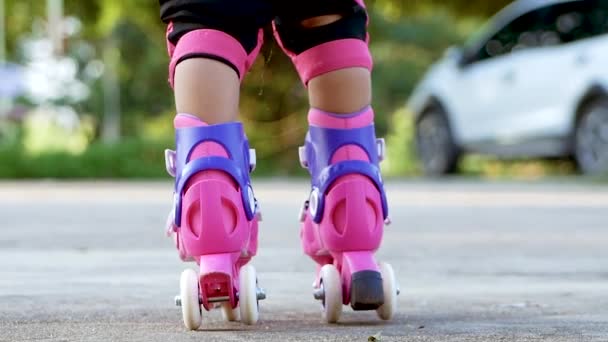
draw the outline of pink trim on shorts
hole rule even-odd
[[[170,22],[167,27],[166,32],[166,36],[167,50],[168,54],[170,57],[173,56],[174,51],[175,49],[175,45],[169,41],[169,36],[170,34],[173,30],[173,22]]]
[[[354,0],[355,2],[361,6],[361,7],[366,8],[366,6],[364,2],[364,0]]]
[[[264,32],[261,28],[258,32],[258,37],[257,44],[253,51],[251,52],[247,58],[245,65],[246,71],[245,69],[245,74],[247,73],[254,63],[263,45],[264,41]],[[243,76],[245,75],[241,76],[241,80],[245,77]]]

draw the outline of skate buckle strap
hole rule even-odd
[[[308,210],[315,223],[320,223],[323,213],[325,194],[333,182],[342,176],[350,174],[357,174],[366,176],[372,181],[380,192],[384,219],[388,220],[388,207],[379,165],[385,155],[385,144],[384,139],[376,139],[374,125],[369,125],[361,128],[349,129],[335,129],[310,126],[306,139],[306,145],[299,148],[300,161],[303,167],[307,168],[311,175],[312,188],[309,199],[304,204],[302,211]],[[369,161],[355,160],[342,161],[331,164],[332,157],[341,147],[350,145],[358,146],[367,154]],[[305,216],[300,214],[300,220]]]
[[[177,151],[165,150],[166,167],[169,174],[176,177],[175,188],[175,224],[178,228],[181,224],[181,204],[184,187],[190,178],[199,172],[207,170],[218,170],[223,171],[230,175],[239,186],[247,219],[251,221],[256,215],[260,216],[256,198],[253,192],[249,175],[255,168],[256,160],[255,150],[250,149],[241,123],[228,123],[210,126],[181,128],[176,129],[176,141]],[[228,157],[210,156],[190,160],[190,157],[196,146],[205,142],[213,142],[219,144],[226,150]]]
[[[165,153],[165,161],[166,169],[169,175],[175,178],[176,176],[176,167],[175,162],[176,156],[176,152],[172,150],[166,148]]]

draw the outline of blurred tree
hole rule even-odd
[[[391,127],[391,113],[402,107],[410,91],[429,65],[440,57],[446,47],[461,42],[480,23],[478,18],[472,24],[462,19],[466,17],[486,18],[511,1],[463,0],[367,0],[371,18],[372,50],[375,62],[374,75],[374,105],[378,114],[377,126],[379,135],[385,135]],[[118,47],[121,62],[118,69],[123,128],[122,135],[137,136],[142,134],[144,123],[156,115],[167,114],[163,121],[169,137],[172,131],[170,117],[173,110],[173,98],[167,82],[167,57],[164,39],[164,26],[158,17],[158,2],[154,0],[64,0],[65,15],[77,17],[83,24],[81,35],[95,48],[91,58],[100,60],[104,49],[114,46]],[[260,159],[273,159],[273,169],[291,173],[298,167],[296,150],[305,135],[307,103],[306,93],[289,60],[271,38],[267,43],[243,86],[241,106],[242,116],[253,144],[258,148]],[[8,47],[11,60],[19,60],[17,45],[23,33],[31,31],[33,25],[44,29],[46,12],[45,8],[46,0],[6,0]],[[100,118],[103,111],[103,98],[101,82],[93,84],[90,99],[77,109],[81,113]],[[271,36],[268,26],[266,35]]]
[[[367,0],[366,2],[371,9],[381,11],[384,15],[388,15],[394,17],[398,17],[422,11],[433,11],[439,8],[444,8],[459,16],[469,16],[488,17],[493,15],[513,1],[511,0],[494,0],[490,1],[484,0],[451,0],[447,1],[443,0]]]

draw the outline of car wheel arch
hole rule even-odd
[[[572,127],[572,131],[575,132],[581,118],[585,111],[586,107],[594,102],[599,100],[608,98],[608,88],[598,84],[594,84],[588,89],[580,99],[575,107],[574,120]]]
[[[580,133],[584,137],[589,137],[589,134],[596,134],[589,131],[587,116],[593,116],[597,117],[598,109],[603,110],[604,116],[608,107],[608,88],[597,85],[590,88],[581,98],[576,107],[573,126],[569,141],[570,155],[572,159],[576,162],[579,171],[585,174],[593,174],[597,172],[604,173],[608,171],[608,165],[604,159],[603,165],[598,168],[594,161],[589,165],[588,153],[590,147],[592,151],[597,149],[604,151],[605,146],[588,147],[586,143],[582,150],[580,146]]]
[[[451,125],[450,118],[445,106],[435,98],[434,101],[429,101],[425,107],[415,119],[416,133],[416,151],[423,165],[424,173],[431,176],[439,176],[449,174],[458,173],[459,160],[464,152],[455,138],[454,130]],[[434,144],[428,145],[428,130],[421,131],[421,124],[427,126],[426,117],[438,127],[444,127],[446,135],[442,135],[441,144],[441,150],[438,154],[430,153],[423,153],[424,149],[420,150],[420,146],[438,146]],[[439,159],[444,161],[437,166],[437,160],[433,161],[433,165],[427,164],[428,156],[435,156],[431,158],[435,160],[439,154],[444,157]],[[437,138],[437,133],[434,133],[435,138],[430,137],[432,141]]]
[[[448,108],[439,98],[435,96],[431,96],[424,107],[418,114],[415,119],[416,123],[421,120],[424,115],[435,109],[439,109],[444,116],[447,122],[453,137],[458,144],[460,143],[459,135],[454,126],[453,121],[451,117],[451,112]]]
[[[599,84],[593,84],[588,88],[578,100],[573,108],[569,136],[567,142],[567,148],[570,152],[570,156],[573,157],[574,153],[576,132],[578,128],[580,121],[588,106],[598,100],[608,98],[608,88],[605,87]]]

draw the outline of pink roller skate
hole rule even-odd
[[[258,300],[265,298],[264,290],[258,288],[255,269],[248,263],[257,252],[258,209],[248,174],[255,168],[255,150],[250,150],[241,123],[229,123],[209,126],[193,116],[181,114],[175,118],[177,151],[166,150],[167,171],[176,178],[174,198],[174,209],[169,216],[168,232],[174,235],[180,257],[185,261],[195,261],[199,267],[199,272],[187,268],[182,274],[180,282],[180,294],[176,299],[176,304],[181,306],[185,327],[195,331],[201,324],[202,307],[206,310],[221,308],[226,319],[231,321],[236,320],[238,311],[244,324],[255,324],[258,319]]]
[[[300,218],[302,223],[301,238],[304,250],[319,266],[314,286],[314,297],[322,301],[325,320],[330,323],[338,322],[343,304],[351,306],[355,310],[376,310],[380,318],[386,320],[391,319],[396,309],[398,291],[392,267],[385,263],[378,264],[373,254],[379,247],[382,239],[384,223],[389,223],[387,205],[379,165],[384,155],[384,141],[375,137],[372,109],[368,108],[363,112],[355,114],[351,118],[339,117],[313,109],[309,116],[310,126],[305,145],[299,149],[302,166],[308,169],[312,179],[312,190],[301,211]]]

